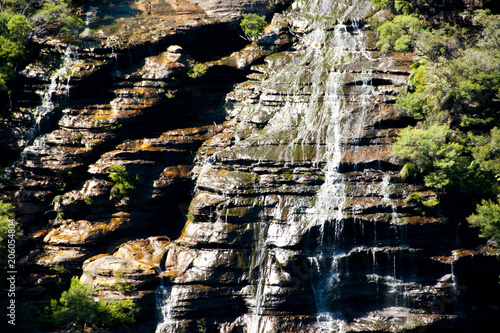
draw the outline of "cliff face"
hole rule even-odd
[[[377,52],[365,20],[372,13],[369,0],[297,2],[283,14],[275,14],[271,26],[257,44],[245,46],[237,31],[237,20],[246,11],[270,14],[286,4],[257,1],[225,2],[97,1],[85,9],[88,26],[78,46],[45,37],[39,60],[22,71],[12,124],[22,124],[4,128],[3,149],[16,158],[2,191],[3,198],[15,203],[24,232],[21,259],[27,274],[21,291],[35,297],[53,289],[60,279],[79,273],[83,283],[106,286],[124,282],[139,290],[119,297],[135,297],[143,308],[154,308],[157,297],[159,317],[153,309],[141,319],[152,323],[148,331],[219,331],[223,332],[320,331],[369,332],[466,331],[471,327],[494,327],[490,314],[497,299],[499,268],[495,251],[480,246],[461,221],[449,220],[438,210],[422,211],[404,202],[404,198],[416,190],[431,198],[437,196],[420,185],[408,183],[399,177],[400,162],[391,157],[391,143],[398,130],[412,122],[393,106],[400,86],[405,86],[413,57],[402,54],[383,55]],[[108,167],[122,164],[137,186],[126,198],[113,194]],[[188,78],[188,70],[197,62],[204,62],[209,70],[199,79]],[[116,297],[110,290],[101,297]]]

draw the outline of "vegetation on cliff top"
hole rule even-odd
[[[421,58],[414,63],[407,91],[396,101],[399,107],[418,121],[417,125],[402,130],[393,146],[394,154],[415,166],[426,185],[447,195],[469,214],[476,208],[476,213],[467,218],[470,224],[480,228],[480,236],[489,238],[496,244],[500,239],[500,211],[498,203],[500,191],[500,17],[489,10],[476,8],[482,7],[490,1],[475,1],[476,9],[464,2],[465,11],[460,20],[448,21],[439,20],[439,24],[431,25],[428,13],[439,6],[436,1],[430,0],[415,2],[404,0],[372,0],[376,4],[392,10],[394,17],[382,23],[377,29],[379,37],[378,45],[382,51],[413,51]]]

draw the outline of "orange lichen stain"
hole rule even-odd
[[[89,263],[98,259],[104,257],[111,255],[110,253],[102,253],[91,257],[87,259],[86,259],[84,264],[87,263]]]
[[[492,255],[499,256],[500,254],[500,250],[496,249],[486,246],[480,246],[474,249],[457,249],[452,251],[453,257],[457,259],[461,257],[467,256],[486,255]]]
[[[432,259],[439,262],[447,264],[452,263],[456,260],[451,256],[435,256],[430,258]]]
[[[37,231],[30,234],[29,234],[28,238],[31,239],[42,238],[46,236],[50,230],[51,229],[44,229]]]
[[[184,226],[180,236],[179,239],[181,239],[185,238],[185,234],[188,226],[189,225],[194,222],[190,220],[187,220]]]
[[[159,275],[159,277],[170,278],[177,277],[181,272],[178,270],[171,270],[163,272]]]
[[[91,116],[92,119],[101,120],[111,120],[117,118],[118,114],[117,110],[114,110],[110,108],[103,109],[99,108],[101,109],[96,109]]]
[[[193,165],[177,165],[179,166],[174,166],[168,167],[162,172],[162,176],[168,177],[171,178],[184,178],[188,177],[191,173],[193,169]]]
[[[153,141],[150,139],[143,139],[139,147],[140,150],[145,150],[149,151],[151,150],[155,150],[157,149],[153,149]]]

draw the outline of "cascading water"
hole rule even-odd
[[[60,67],[54,72],[50,78],[50,83],[47,87],[46,90],[41,93],[42,101],[41,106],[37,108],[35,116],[36,124],[39,128],[41,124],[51,113],[55,107],[53,99],[55,93],[62,96],[67,100],[69,99],[70,83],[70,79],[73,74],[75,59],[74,54],[75,50],[73,46],[69,45],[66,49]]]
[[[295,10],[283,14],[291,20],[305,21],[295,50],[291,51],[285,66],[281,66],[260,83],[261,101],[267,98],[266,94],[278,96],[281,104],[279,110],[271,114],[262,131],[269,134],[265,139],[258,132],[248,138],[247,127],[259,110],[249,102],[235,123],[236,128],[234,149],[243,148],[250,152],[258,165],[268,163],[269,159],[281,168],[291,170],[288,175],[278,170],[282,177],[294,178],[293,173],[304,166],[322,175],[323,183],[313,196],[297,196],[280,193],[277,197],[275,206],[253,220],[253,241],[249,267],[250,286],[244,292],[247,311],[235,321],[248,332],[272,332],[278,325],[269,314],[279,307],[277,299],[285,294],[291,281],[302,280],[309,282],[315,301],[316,332],[341,332],[347,324],[342,314],[342,298],[340,290],[345,285],[343,267],[352,253],[361,253],[364,248],[352,244],[352,240],[345,240],[345,222],[347,218],[346,200],[349,191],[341,161],[348,152],[352,158],[351,165],[357,166],[357,155],[364,155],[359,143],[364,134],[367,119],[373,110],[372,103],[375,89],[372,83],[373,73],[370,64],[373,60],[364,43],[363,24],[357,17],[364,17],[371,4],[369,0],[321,0],[310,3],[298,1],[292,6]],[[295,277],[285,274],[275,274],[277,264],[294,260],[293,248],[297,248],[301,237],[310,237],[304,250],[308,264],[305,273]],[[384,175],[370,185],[382,205],[390,206],[390,179]],[[394,252],[388,252],[392,266],[386,285],[397,284]],[[172,308],[172,304],[184,302],[178,298],[181,288],[175,286],[164,306]],[[213,158],[213,165],[205,165],[198,179],[203,179],[205,173],[217,168],[218,158]],[[156,333],[169,332],[173,330],[160,323]],[[218,223],[229,223],[227,216],[221,215]],[[376,254],[371,251],[373,266],[377,265]],[[163,323],[173,323],[175,318],[163,318]],[[225,199],[235,194],[219,192]],[[397,218],[395,208],[391,207],[393,219]],[[172,311],[162,311],[172,316]],[[238,185],[230,184],[231,190]],[[293,309],[284,313],[295,313]],[[258,186],[253,193],[259,193]]]
[[[96,18],[98,10],[98,7],[94,6],[92,6],[94,0],[90,0],[90,5],[85,15],[85,28],[83,32],[81,33],[81,37],[86,37],[90,36],[91,30],[90,31],[90,26]]]
[[[317,329],[321,331],[335,331],[342,329],[342,323],[331,310],[329,304],[337,286],[339,258],[344,255],[337,247],[341,239],[344,216],[343,208],[346,196],[345,186],[342,175],[339,171],[344,146],[348,143],[355,143],[361,135],[373,88],[368,82],[372,73],[362,71],[357,74],[357,80],[361,82],[354,97],[358,106],[356,118],[351,115],[352,111],[346,108],[346,96],[344,92],[346,69],[352,64],[361,60],[370,61],[370,57],[365,50],[361,28],[361,23],[349,15],[360,8],[366,8],[366,3],[347,1],[318,1],[303,5],[297,5],[311,21],[309,32],[303,36],[301,42],[305,51],[297,60],[270,80],[271,84],[285,84],[288,93],[284,107],[269,122],[267,128],[279,132],[293,128],[297,135],[282,154],[285,161],[294,161],[301,158],[306,159],[303,153],[311,143],[316,143],[315,154],[312,160],[314,164],[322,166],[324,174],[324,182],[316,196],[316,200],[308,215],[311,225],[319,226],[319,247],[314,250],[310,260],[317,273],[314,289],[316,296],[319,315]],[[259,287],[256,295],[257,309],[259,308],[258,302],[263,299],[262,291],[264,287]],[[307,103],[297,102],[297,96],[307,96]],[[329,232],[333,226],[334,236],[325,237],[327,228]],[[254,332],[260,331],[258,326],[248,330]],[[343,24],[348,18],[351,22],[350,26]],[[261,278],[259,284],[265,284],[265,278]],[[342,23],[332,26],[336,19]],[[305,87],[304,82],[310,82],[309,87]]]

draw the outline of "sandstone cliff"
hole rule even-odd
[[[237,23],[243,13],[256,12],[270,16],[286,7],[286,2],[252,1],[156,1],[95,1],[81,10],[89,17],[87,29],[77,45],[48,36],[40,40],[40,58],[22,71],[15,96],[14,115],[3,129],[2,148],[11,163],[2,188],[1,198],[13,202],[24,232],[20,256],[24,275],[21,290],[25,297],[40,301],[43,294],[50,298],[61,280],[65,284],[73,274],[81,276],[81,282],[107,287],[102,298],[131,297],[143,307],[142,331],[270,332],[275,331],[416,332],[422,329],[439,332],[493,325],[491,315],[499,291],[496,281],[500,269],[495,251],[482,245],[461,221],[450,219],[439,210],[420,211],[403,199],[417,190],[432,198],[438,195],[418,184],[406,182],[398,175],[402,165],[391,156],[391,144],[397,131],[412,121],[393,106],[400,87],[406,84],[413,56],[408,54],[380,54],[374,46],[374,37],[365,20],[373,13],[370,1],[294,2],[292,9],[275,15],[263,38],[250,46],[240,37]],[[137,185],[127,197],[113,196],[108,167],[122,164]],[[199,79],[186,75],[195,63],[204,63],[209,70]],[[112,291],[117,283],[125,283],[138,290],[130,294]]]

